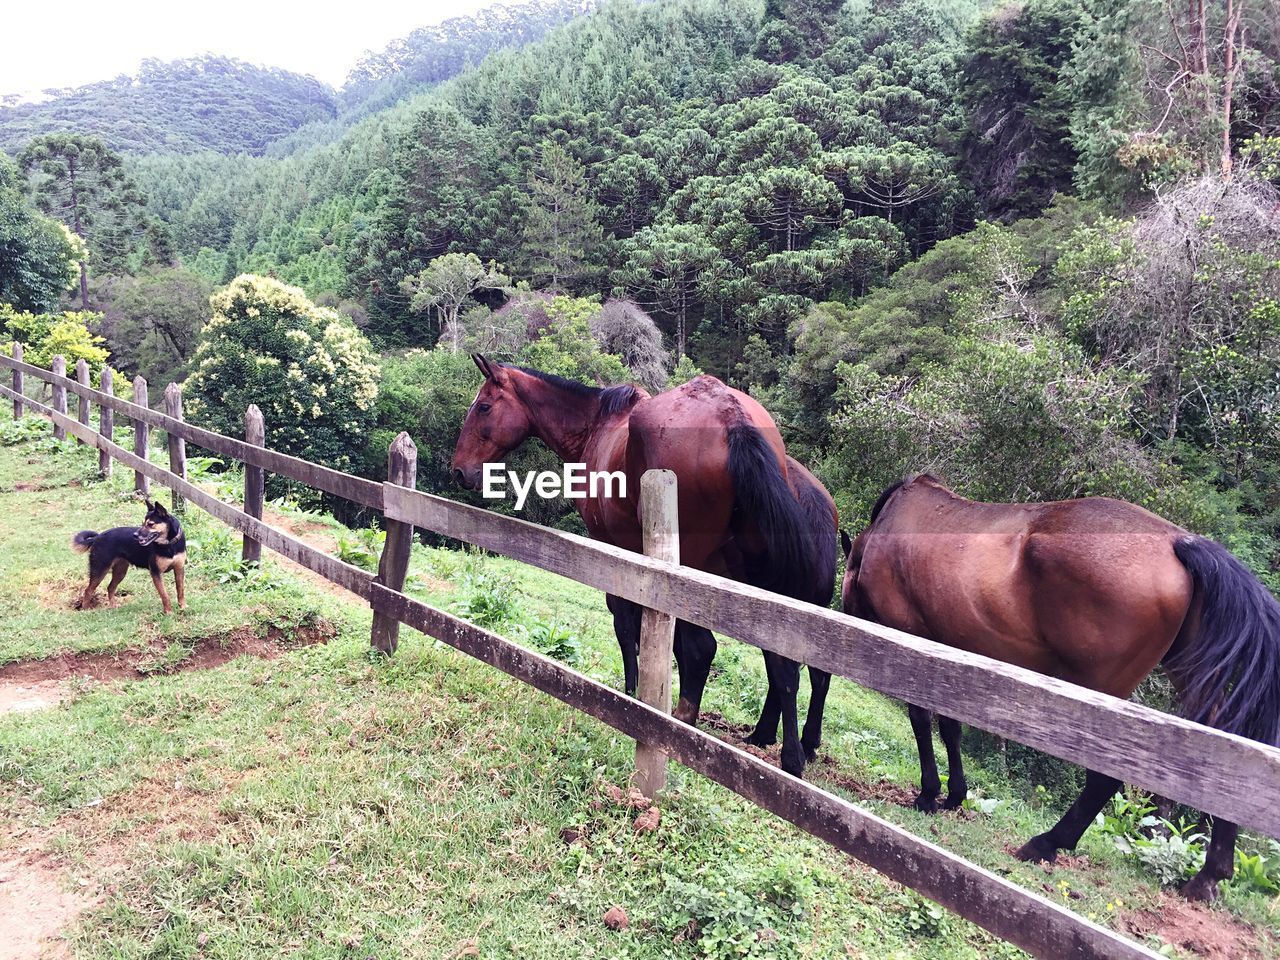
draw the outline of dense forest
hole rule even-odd
[[[232,129],[202,152],[168,150],[181,124],[127,141],[88,122],[35,129],[29,115],[0,114],[0,233],[0,324],[39,353],[46,341],[159,383],[184,379],[195,418],[235,434],[246,402],[264,407],[269,440],[283,449],[379,477],[389,437],[407,428],[422,448],[420,485],[452,494],[444,468],[478,377],[466,354],[474,350],[597,383],[635,380],[654,390],[703,370],[756,394],[776,416],[795,455],[815,468],[836,494],[846,526],[858,526],[881,488],[907,471],[930,470],[972,497],[1019,500],[1106,494],[1133,500],[1227,543],[1276,588],[1280,519],[1280,23],[1263,3],[1169,5],[1155,0],[766,0],[614,0],[575,18],[576,5],[542,4],[521,33],[507,16],[420,33],[360,63],[347,88],[308,106],[332,119],[302,126],[303,100],[288,98],[295,131],[266,145]],[[126,115],[129,101],[100,84],[96,113]],[[270,110],[230,98],[222,105],[239,118]],[[568,522],[555,507],[540,507],[540,521]]]

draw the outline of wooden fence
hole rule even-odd
[[[152,479],[244,534],[246,558],[264,545],[367,600],[375,614],[372,643],[387,654],[394,651],[401,622],[433,636],[614,727],[637,741],[640,775],[658,777],[653,751],[667,755],[1038,957],[1063,958],[1155,957],[1151,951],[1040,896],[669,716],[670,656],[650,655],[642,684],[658,706],[632,699],[541,655],[401,593],[414,527],[433,531],[525,562],[636,602],[646,609],[645,636],[669,643],[671,621],[679,617],[1101,772],[1280,838],[1280,750],[1022,669],[676,564],[661,508],[651,511],[646,556],[413,490],[416,449],[404,433],[390,446],[387,483],[359,478],[264,448],[261,415],[253,406],[246,414],[246,440],[227,437],[184,422],[176,388],[163,414],[145,406],[146,382],[135,383],[135,403],[23,362],[17,348],[13,359],[0,356],[0,365],[13,371],[13,387],[0,386],[20,417],[26,408],[52,420],[54,428],[102,451],[105,472],[113,458],[136,472],[138,490]],[[377,577],[324,553],[261,521],[263,471],[275,473],[383,512],[388,534]],[[183,440],[246,464],[245,509],[225,503],[184,479]],[[148,461],[145,437],[152,426],[169,436],[170,470]],[[113,442],[112,413],[133,422],[134,453]],[[24,374],[53,386],[51,407],[24,396]],[[77,419],[67,416],[67,391],[78,398]],[[89,404],[100,408],[99,430],[88,425]]]

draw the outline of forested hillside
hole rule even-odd
[[[169,62],[145,60],[135,77],[125,76],[56,93],[50,100],[0,107],[0,148],[14,154],[33,137],[56,132],[89,133],[100,137],[115,150],[132,153],[212,151],[261,154],[269,144],[308,123],[333,117],[338,109],[333,90],[319,81],[283,70],[261,67],[224,57],[208,56]]]
[[[446,489],[444,462],[477,376],[464,357],[472,349],[590,380],[638,379],[653,389],[703,369],[757,394],[776,415],[796,453],[819,470],[855,526],[885,483],[910,470],[930,469],[976,497],[1031,499],[1106,493],[1134,500],[1227,541],[1273,584],[1280,520],[1280,325],[1277,22],[1262,3],[1175,11],[1151,0],[1029,0],[991,5],[972,0],[662,0],[645,4],[614,0],[519,49],[498,49],[453,79],[423,90],[484,50],[516,44],[569,17],[575,7],[541,4],[537,18],[508,9],[419,33],[360,64],[343,94],[346,111],[394,98],[394,106],[308,127],[263,155],[130,156],[114,181],[70,204],[67,149],[37,138],[18,155],[35,204],[85,241],[83,306],[118,367],[162,379],[190,377],[188,391],[214,401],[209,379],[228,338],[201,336],[210,318],[244,316],[312,331],[339,322],[358,330],[377,363],[351,382],[379,384],[338,449],[300,451],[379,472],[387,435],[409,427],[426,447],[422,485]],[[264,279],[239,284],[212,309],[206,296],[246,272]],[[289,399],[280,416],[319,406],[311,395]],[[288,364],[262,330],[267,360]]]

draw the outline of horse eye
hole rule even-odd
[[[481,403],[477,405],[477,411],[482,414],[486,414],[490,412],[491,408],[491,404],[487,403]]]

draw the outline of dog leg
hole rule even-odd
[[[180,610],[186,610],[185,593],[185,557],[181,555],[175,558],[173,568],[178,605]]]
[[[94,602],[94,595],[99,585],[106,575],[107,570],[103,569],[101,572],[91,573],[89,581],[82,595],[79,606],[80,610],[87,610],[92,609]]]
[[[164,613],[169,615],[172,611],[171,602],[163,582],[162,576],[159,571],[153,569],[151,572],[152,579],[156,590],[160,597]]]
[[[129,564],[127,560],[122,559],[116,561],[111,568],[111,579],[108,585],[107,594],[108,604],[114,606],[116,602],[116,593],[119,585],[127,573],[129,568]]]

